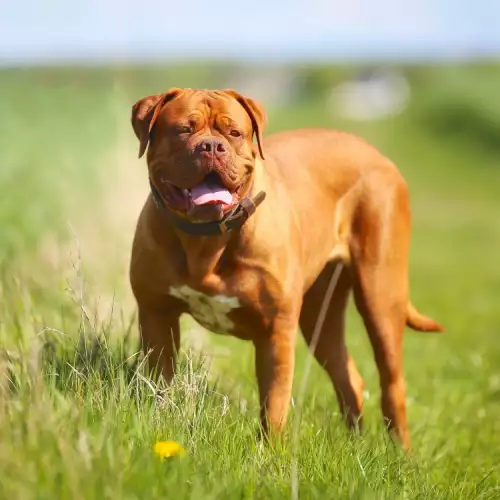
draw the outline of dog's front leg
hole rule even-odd
[[[271,333],[264,338],[260,338],[254,341],[256,372],[258,381],[261,413],[261,421],[263,429],[266,434],[270,431],[278,432],[282,429],[286,422],[291,397],[294,366],[296,333],[298,328],[298,318],[285,316],[274,321]]]
[[[148,365],[151,372],[162,373],[167,382],[170,382],[175,372],[176,362],[176,358],[180,344],[180,313],[175,310],[157,310],[150,308],[139,306],[139,323],[141,338],[141,342],[143,351],[148,357]]]

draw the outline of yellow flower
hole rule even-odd
[[[155,443],[153,449],[155,454],[162,458],[168,458],[176,456],[185,456],[185,451],[181,445],[174,441],[159,441]]]

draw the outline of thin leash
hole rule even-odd
[[[326,317],[331,300],[341,274],[344,268],[344,264],[340,261],[335,268],[330,279],[327,290],[322,302],[309,347],[310,354],[307,358],[297,399],[297,404],[293,406],[296,411],[293,428],[292,455],[292,488],[291,496],[292,500],[296,500],[299,498],[298,493],[298,485],[299,487],[297,464],[297,453],[299,442],[300,423],[299,412],[304,400],[306,388],[312,365],[312,359],[316,349]]]

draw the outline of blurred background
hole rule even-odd
[[[148,190],[143,162],[136,161],[137,145],[129,124],[130,107],[142,96],[163,91],[171,86],[232,87],[262,101],[269,112],[270,132],[292,127],[319,126],[342,128],[362,135],[395,161],[409,180],[414,196],[418,252],[414,259],[428,259],[421,269],[431,280],[435,273],[450,278],[446,269],[433,269],[430,262],[449,265],[452,258],[462,269],[483,258],[493,234],[500,161],[500,64],[500,3],[495,0],[421,0],[402,3],[397,0],[353,0],[347,3],[333,0],[255,1],[244,8],[226,0],[206,4],[200,0],[172,4],[155,0],[147,2],[96,0],[81,3],[54,0],[13,2],[3,5],[0,21],[0,228],[0,261],[3,269],[29,254],[53,263],[67,254],[65,244],[78,242],[87,262],[102,266],[101,282],[112,280],[111,288],[124,280],[129,243],[137,214]],[[449,254],[435,249],[449,246]]]
[[[269,133],[294,127],[321,126],[343,129],[361,135],[394,161],[409,182],[413,213],[413,234],[410,269],[412,298],[418,308],[445,324],[447,335],[430,337],[408,334],[405,346],[411,428],[436,429],[418,439],[439,442],[450,428],[462,442],[459,455],[468,459],[474,443],[489,451],[500,421],[500,265],[500,2],[496,0],[349,0],[257,0],[244,4],[224,0],[171,2],[156,0],[141,2],[127,0],[43,1],[2,2],[0,21],[0,346],[34,346],[48,330],[69,334],[111,332],[119,337],[130,330],[136,340],[133,303],[127,277],[131,241],[138,214],[148,192],[145,161],[137,159],[138,145],[130,125],[131,107],[139,98],[175,87],[233,88],[263,102],[269,114]],[[210,368],[219,370],[226,385],[234,382],[247,397],[255,398],[251,349],[239,341],[202,333],[189,321],[184,342],[215,358]],[[377,377],[373,359],[359,318],[350,311],[349,344],[367,383],[367,408],[376,406]],[[316,366],[310,379],[325,391],[331,388]],[[311,404],[322,407],[333,404],[332,396],[315,398]],[[306,355],[301,345],[297,371],[299,377]],[[474,456],[499,465],[494,453]]]

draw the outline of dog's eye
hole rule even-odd
[[[241,133],[237,130],[233,129],[232,131],[231,129],[230,135],[234,137],[240,137],[241,135]]]
[[[181,126],[177,128],[177,132],[179,135],[184,134],[191,133],[192,129],[190,126]]]

